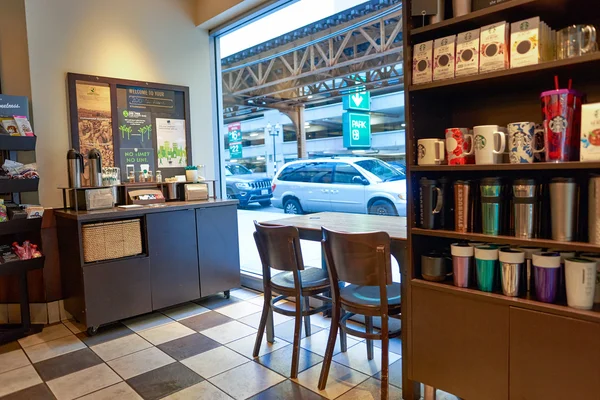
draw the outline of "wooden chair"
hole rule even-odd
[[[330,285],[327,271],[320,268],[305,268],[302,256],[298,230],[294,227],[272,227],[261,225],[255,221],[255,229],[254,236],[261,260],[263,273],[264,299],[262,314],[253,352],[254,357],[258,356],[264,332],[268,322],[272,330],[272,311],[285,315],[295,317],[295,323],[291,375],[292,379],[297,378],[298,371],[302,316],[304,318],[306,337],[311,335],[310,316],[331,309],[331,299],[320,295],[329,290]],[[295,311],[286,310],[279,307],[275,304],[291,297],[295,298]],[[325,302],[323,306],[310,310],[309,303],[310,296]],[[286,271],[271,277],[271,268],[282,271]],[[272,292],[281,295],[272,300]]]
[[[389,339],[400,336],[400,330],[388,332],[388,316],[400,316],[401,308],[400,283],[392,283],[390,245],[390,236],[383,232],[353,234],[336,232],[322,228],[323,236],[322,245],[326,260],[331,285],[332,301],[332,319],[330,333],[318,386],[320,390],[325,389],[334,349],[338,328],[351,335],[367,339],[367,351],[369,360],[373,359],[373,340],[382,340],[382,377],[381,399],[388,399],[389,363]],[[346,326],[347,320],[356,314],[365,316],[366,332],[361,332]],[[373,333],[373,319],[376,315],[381,318],[381,333]],[[350,283],[350,285],[340,287],[340,282]]]

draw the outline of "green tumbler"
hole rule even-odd
[[[496,276],[498,268],[498,248],[491,246],[479,246],[475,248],[475,255],[477,275],[477,281],[479,289],[483,291],[489,292],[493,291]]]

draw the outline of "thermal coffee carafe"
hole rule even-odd
[[[531,179],[518,179],[513,182],[513,189],[514,199],[513,197],[514,210],[513,214],[514,220],[514,227],[515,237],[525,239],[530,239],[534,237],[535,222],[537,198],[537,188],[535,180]]]
[[[482,230],[483,234],[492,235],[499,235],[501,230],[502,212],[502,182],[500,178],[483,178],[480,183],[482,210]]]
[[[102,160],[100,151],[96,149],[92,149],[88,154],[89,166],[89,171],[90,187],[100,187],[103,185],[102,178]]]
[[[577,185],[574,178],[552,178],[550,185],[551,219],[552,229],[552,239],[559,241],[573,241],[574,237],[576,217],[576,209]]]
[[[421,227],[425,229],[436,229],[436,218],[444,206],[443,201],[443,193],[436,180],[432,180],[424,177],[420,179],[420,217]]]
[[[68,172],[68,184],[70,188],[80,188],[82,185],[81,175],[84,171],[84,159],[82,155],[74,149],[70,149],[67,154]]]
[[[454,203],[455,231],[463,233],[467,233],[471,224],[470,215],[471,211],[470,206],[470,189],[471,185],[469,181],[459,180],[454,183]]]
[[[600,176],[591,176],[589,181],[588,200],[588,239],[590,243],[600,245]]]

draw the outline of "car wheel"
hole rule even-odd
[[[285,201],[284,206],[284,213],[287,214],[303,214],[303,212],[299,202],[295,199],[290,199]]]
[[[263,207],[267,207],[271,206],[271,201],[269,200],[265,200],[267,201],[260,201],[259,204]]]
[[[384,200],[375,200],[369,208],[369,214],[387,216],[392,216],[396,215],[396,211],[394,205],[388,201]]]

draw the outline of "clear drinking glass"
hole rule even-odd
[[[596,33],[595,27],[591,25],[571,25],[557,32],[557,59],[565,59],[579,56],[596,51],[597,50]]]

